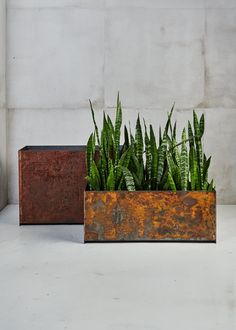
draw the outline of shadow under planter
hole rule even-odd
[[[145,241],[177,241],[216,242],[216,192],[194,191],[189,191],[185,192],[179,191],[175,192],[169,191],[137,191],[133,192],[125,191],[85,191],[85,242]]]
[[[86,163],[85,159],[86,151],[86,146],[27,146],[18,151],[19,165],[19,201],[20,225],[27,224],[83,224],[84,220],[84,191],[86,187]]]

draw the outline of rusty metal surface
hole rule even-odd
[[[174,240],[181,241],[216,241],[216,196],[215,192],[192,191],[187,192],[155,191],[141,191],[131,192],[125,191],[99,192],[85,191],[85,242],[102,241],[170,241]]]
[[[33,147],[26,147],[18,151],[19,163],[19,182],[20,224],[79,224],[83,223],[84,215],[84,192],[86,185],[85,147],[81,146],[58,146],[40,147],[35,146]]]

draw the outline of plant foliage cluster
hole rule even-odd
[[[193,190],[215,191],[213,180],[208,182],[208,171],[212,157],[207,158],[203,151],[202,140],[205,125],[203,113],[199,119],[195,111],[193,111],[193,125],[188,120],[188,127],[183,129],[181,142],[177,142],[176,133],[176,122],[172,125],[172,120],[173,106],[168,116],[163,132],[160,127],[158,139],[156,137],[152,125],[147,126],[144,119],[142,125],[139,115],[136,122],[135,133],[126,127],[122,128],[122,108],[118,93],[117,101],[115,122],[112,121],[108,114],[103,113],[103,126],[100,133],[97,126],[91,101],[90,106],[95,129],[89,138],[86,151],[86,160],[88,189],[97,191],[104,190],[126,190],[130,191],[141,190],[169,190],[173,191],[182,190],[182,191]],[[121,132],[124,128],[124,141],[121,146]]]

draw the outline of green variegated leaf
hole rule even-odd
[[[180,154],[177,144],[176,140],[174,138],[173,143],[173,158],[177,166],[178,167],[180,168],[181,167],[180,160]]]
[[[150,143],[148,146],[147,144],[146,151],[146,166],[147,174],[148,186],[148,190],[151,190],[152,171],[152,161],[151,148]]]
[[[189,146],[190,148],[194,147],[194,137],[192,127],[190,121],[188,121],[188,132]]]
[[[113,135],[114,133],[114,127],[110,117],[107,115],[107,122],[110,130]]]
[[[208,186],[208,187],[207,191],[211,192],[214,191],[214,184],[212,179],[210,183]]]
[[[151,148],[152,152],[157,149],[156,140],[152,125],[149,126],[150,134],[150,140]]]
[[[135,137],[136,155],[140,163],[143,162],[143,138],[142,129],[141,127],[139,115],[138,116],[136,123]]]
[[[142,181],[141,183],[136,173],[134,172],[132,172],[132,174],[135,184],[135,190],[143,190],[141,189],[142,185]]]
[[[106,188],[108,191],[112,191],[115,190],[115,183],[114,168],[112,162],[110,162],[109,170],[109,174],[107,179]]]
[[[168,152],[166,156],[168,168],[168,172],[172,174],[173,175],[175,171],[175,165],[171,156]]]
[[[177,190],[181,190],[181,170],[177,165],[176,170],[174,177],[174,180],[176,187]]]
[[[190,176],[190,180],[191,190],[195,190],[197,185],[198,179],[197,169],[196,154],[194,146],[192,146],[191,148],[190,146],[189,156],[189,160]]]
[[[116,171],[115,183],[115,187],[120,186],[120,182],[122,179],[122,174],[123,172],[122,167],[128,168],[129,166],[131,155],[131,148],[129,147],[121,156],[118,163]]]
[[[91,100],[89,100],[91,112],[92,113],[92,117],[95,129],[96,136],[98,145],[100,146],[100,140],[99,136],[98,129],[95,118],[94,111]]]
[[[194,158],[196,171],[195,184],[195,190],[201,190],[200,181],[199,165],[197,164],[199,164],[198,161],[197,153],[195,150],[194,154],[195,160]]]
[[[199,127],[200,133],[200,137],[202,137],[204,133],[205,126],[205,122],[204,115],[203,113],[200,118]]]
[[[144,182],[145,182],[144,173],[144,165],[143,163],[139,165],[139,168],[137,173],[139,180],[141,184],[140,185],[140,189],[141,189]]]
[[[125,190],[124,184],[125,185],[124,179],[123,175],[122,177],[119,184],[117,189],[118,191],[123,190]]]
[[[159,148],[161,146],[162,142],[162,134],[161,125],[159,128]]]
[[[164,132],[162,142],[159,148],[158,153],[158,161],[157,178],[157,183],[159,183],[163,174],[164,170],[164,164],[166,155],[167,143],[167,138],[165,133]]]
[[[94,159],[95,153],[95,135],[96,134],[92,133],[89,138],[86,149],[86,160],[87,178],[86,176],[89,185],[89,189],[92,190],[93,190],[93,188],[90,182],[90,176],[92,172],[92,164]]]
[[[171,190],[176,192],[176,186],[172,175],[169,171],[168,173],[168,175],[167,182],[168,186],[170,189]]]
[[[106,158],[107,160],[109,157],[109,150],[108,146],[107,135],[106,129],[104,126],[101,132],[101,145],[100,149],[102,149],[102,153]],[[104,118],[105,120],[105,117]],[[105,123],[104,124],[105,126]]]
[[[128,168],[124,167],[122,167],[124,178],[126,185],[128,191],[135,191],[135,185],[133,177],[131,173]]]
[[[181,188],[183,191],[187,191],[188,185],[188,156],[186,144],[186,132],[184,127],[182,134],[182,141],[181,156],[180,160],[181,166]]]
[[[128,148],[130,143],[129,142],[129,136],[128,131],[126,125],[124,127],[124,143],[126,147],[126,150]]]
[[[137,173],[139,169],[140,165],[140,164],[135,154],[135,152],[134,154],[131,148],[131,155],[132,163],[134,167],[134,171]]]
[[[197,155],[198,167],[199,181],[198,185],[200,188],[201,190],[203,187],[203,155],[202,151],[201,134],[200,127],[198,121],[197,115],[195,111],[193,111],[194,129],[195,137],[196,151]]]
[[[109,160],[108,151],[106,135],[106,131],[103,129],[102,128],[101,135],[100,154],[99,163],[98,163],[101,176],[101,185],[102,189],[106,189],[106,185],[108,172],[109,171],[108,166],[108,158]]]
[[[131,149],[131,160],[130,165],[129,167],[132,172],[133,177],[134,177],[137,189],[142,189],[142,185],[144,180],[144,164],[139,162],[132,148]]]
[[[195,136],[199,137],[200,135],[199,127],[198,118],[196,113],[194,109],[193,112],[193,121]]]
[[[173,112],[175,104],[174,103],[171,109],[170,113],[168,113],[168,119],[166,124],[165,127],[164,133],[167,135],[168,133],[169,127],[171,131],[171,137],[173,133],[172,128],[171,119]]]
[[[119,94],[118,92],[117,101],[116,115],[115,122],[114,138],[115,144],[115,165],[119,164],[118,163],[119,156],[120,140],[121,131],[122,119],[122,110],[121,103],[119,99]]]
[[[170,149],[168,150],[173,149],[173,141],[169,135],[168,134],[166,135],[167,141],[167,147]]]
[[[175,120],[173,131],[173,139],[176,140],[176,126],[177,124]]]
[[[157,177],[158,159],[158,152],[157,148],[155,135],[151,124],[150,126],[150,142],[152,159],[151,170],[151,189],[156,189],[157,181]]]
[[[145,135],[145,139],[144,137],[145,142],[145,146],[146,162],[146,173],[147,189],[150,190],[151,190],[151,185],[152,167],[152,159],[151,146],[150,139],[148,135],[145,121],[144,119]]]
[[[90,175],[91,171],[92,162],[94,155],[95,150],[94,139],[94,134],[92,133],[89,138],[87,143],[86,152],[86,165],[88,177]]]
[[[207,181],[205,181],[203,186],[203,190],[206,191],[208,190],[208,185],[209,185]]]
[[[205,181],[206,183],[208,179],[208,170],[210,165],[211,159],[211,157],[210,157],[207,159],[205,158],[203,169],[203,181],[205,185]]]
[[[96,164],[94,160],[92,163],[90,179],[89,178],[89,182],[91,185],[93,190],[100,190],[101,184],[100,175]]]
[[[168,177],[168,167],[166,167],[164,171],[163,175],[161,179],[161,181],[158,188],[160,189],[158,190],[167,190],[171,188],[169,188]]]
[[[174,160],[172,155],[169,153],[167,153],[167,159],[168,169],[168,173],[170,173],[173,180],[175,184],[175,189],[177,189],[177,186],[180,190],[181,188],[181,178],[180,169],[176,164]]]

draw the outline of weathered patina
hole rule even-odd
[[[180,191],[176,192],[168,191],[137,191],[133,192],[123,191],[85,191],[85,242],[114,241],[203,241],[216,242],[216,192],[192,191],[184,192]]]
[[[85,179],[86,173],[85,157],[86,151],[85,146],[34,146],[21,149],[18,154],[19,158],[19,202],[20,224],[82,224],[84,219],[84,192],[87,183]]]

